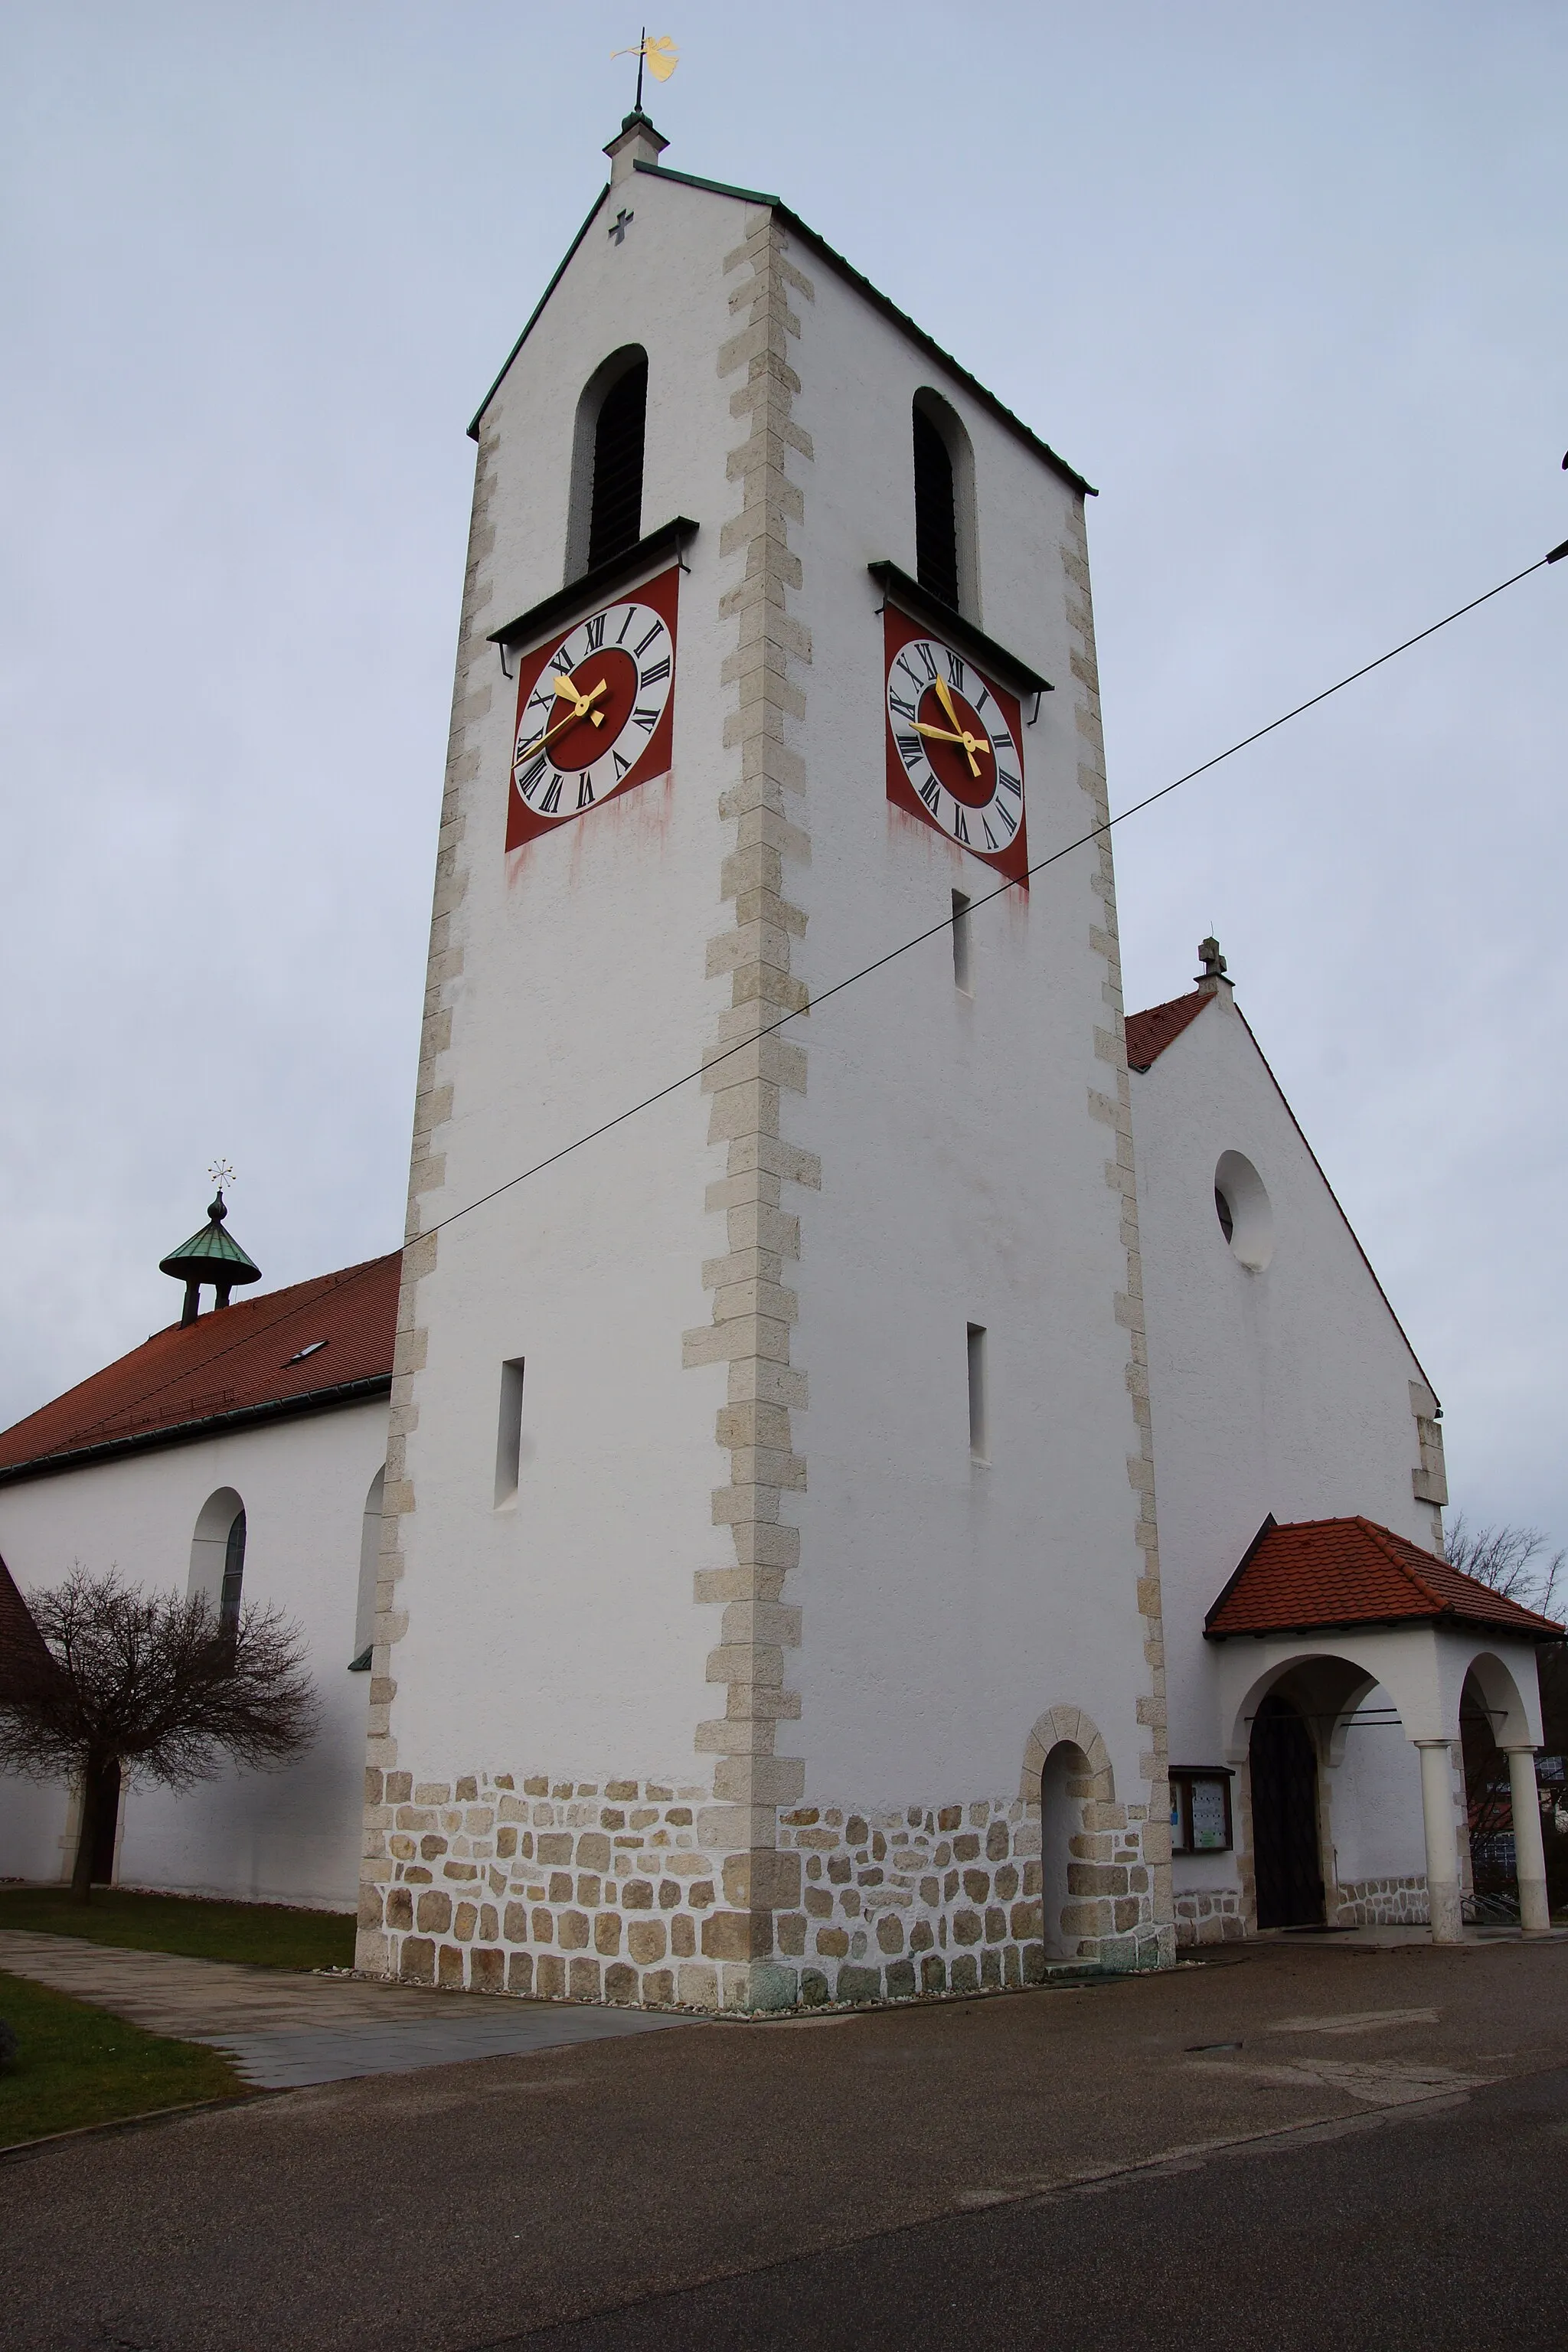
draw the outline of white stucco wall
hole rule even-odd
[[[416,1312],[429,1337],[405,1465],[417,1506],[405,1521],[394,1729],[399,1751],[423,1778],[483,1770],[693,1777],[693,1727],[712,1706],[704,1669],[713,1627],[692,1604],[692,1571],[725,1557],[709,1501],[719,1473],[712,1423],[725,1389],[722,1366],[681,1372],[681,1331],[703,1321],[708,1103],[695,1085],[444,1232]],[[722,743],[720,528],[734,502],[724,463],[738,433],[715,362],[731,323],[722,258],[741,236],[742,207],[641,178],[622,198],[637,216],[619,247],[595,224],[486,411],[485,436],[498,436],[485,633],[562,586],[574,423],[580,390],[612,350],[640,341],[649,353],[649,394],[642,515],[645,533],[683,512],[700,523],[681,583],[672,772],[509,856],[503,854],[517,691],[487,649],[471,688],[459,893],[450,936],[462,969],[439,1076],[453,1087],[442,1183],[423,1196],[426,1229],[702,1060],[721,987],[705,975],[706,941],[720,922],[721,794],[731,761]],[[515,1507],[495,1508],[494,1469],[501,1362],[525,1359],[522,1461]]]
[[[802,1724],[808,1797],[935,1803],[964,1791],[1015,1790],[1029,1727],[1053,1704],[1076,1702],[1110,1746],[1120,1796],[1141,1799],[1136,1694],[1148,1685],[1136,1608],[1136,1506],[1125,1465],[1136,1444],[1114,1296],[1126,1281],[1117,1196],[1104,1178],[1115,1139],[1089,1115],[1089,1091],[1112,1085],[1093,1033],[1111,1024],[1090,939],[1098,854],[1083,849],[1022,892],[972,915],[972,995],[955,987],[951,940],[942,934],[811,1017],[809,1092],[788,1130],[822,1156],[822,1192],[804,1203],[797,1357],[811,1379],[811,1410],[799,1421],[810,1486],[801,1501]],[[786,885],[811,917],[799,967],[817,991],[949,915],[953,889],[977,899],[997,886],[994,870],[889,804],[884,783],[883,625],[868,562],[885,557],[915,572],[910,409],[916,390],[933,385],[950,402],[972,440],[979,599],[985,630],[1056,685],[1023,733],[1030,857],[1038,858],[1086,829],[1061,548],[1076,494],[1000,422],[840,279],[803,253],[816,299],[801,306],[799,419],[812,436],[814,462],[803,466],[802,602],[814,643],[806,716],[794,738],[805,759],[812,864]],[[989,1463],[970,1461],[965,1328],[987,1331]]]
[[[368,1675],[350,1675],[363,1515],[368,1487],[385,1457],[386,1405],[374,1402],[0,1487],[0,1551],[23,1591],[58,1582],[77,1562],[97,1573],[114,1568],[145,1588],[187,1591],[194,1533],[204,1505],[216,1489],[233,1487],[247,1513],[244,1599],[276,1603],[302,1625],[321,1705],[321,1734],[305,1757],[281,1773],[224,1773],[184,1795],[133,1782],[123,1801],[117,1874],[120,1884],[351,1909],[355,1896]],[[0,1875],[49,1879],[68,1874],[67,1791],[0,1780]]]
[[[1379,1878],[1426,1874],[1419,1752],[1406,1736],[1390,1693],[1380,1685],[1364,1697],[1342,1735],[1342,1760],[1331,1776],[1331,1815],[1335,1873],[1341,1884]]]
[[[1162,1554],[1173,1761],[1194,1764],[1222,1760],[1231,1726],[1222,1717],[1219,1661],[1203,1639],[1204,1619],[1269,1511],[1281,1522],[1360,1514],[1430,1549],[1441,1523],[1412,1490],[1419,1453],[1409,1384],[1424,1376],[1237,1008],[1224,990],[1144,1073],[1132,1078]],[[1261,1175],[1272,1208],[1273,1254],[1260,1272],[1243,1265],[1225,1239],[1215,1209],[1215,1164],[1226,1150],[1241,1153]]]

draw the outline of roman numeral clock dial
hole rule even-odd
[[[671,758],[679,568],[579,622],[564,636],[521,663],[506,845],[510,851],[668,771]]]
[[[1017,701],[971,660],[889,605],[886,609],[886,698],[889,799],[1007,878],[1022,882],[1027,871],[1021,717]]]

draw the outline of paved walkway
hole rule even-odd
[[[689,2024],[696,2021],[652,2012],[466,1994],[442,1994],[395,1985],[122,1948],[50,1934],[0,1929],[0,1967],[110,2011],[152,2032],[213,2045],[230,2054],[244,2080],[258,2088],[279,2089],[542,2050]]]

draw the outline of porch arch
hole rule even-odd
[[[1539,1684],[1533,1675],[1536,1721],[1532,1724],[1527,1696],[1508,1663],[1493,1651],[1480,1651],[1469,1660],[1461,1691],[1478,1704],[1500,1762],[1505,1759],[1509,1784],[1509,1817],[1513,1843],[1513,1871],[1521,1929],[1526,1935],[1549,1933],[1551,1923],[1535,1757],[1540,1739]],[[1474,1792],[1471,1780],[1471,1754],[1460,1738],[1464,1756],[1467,1812],[1472,1835],[1472,1868],[1476,1865]],[[1483,1773],[1483,1787],[1491,1784],[1490,1770]],[[1465,1696],[1461,1696],[1461,1726],[1465,1719]]]
[[[1534,1748],[1540,1744],[1539,1723],[1533,1724],[1526,1696],[1510,1664],[1494,1651],[1481,1651],[1468,1660],[1464,1681],[1473,1679],[1480,1694],[1497,1746],[1504,1751],[1521,1747]]]

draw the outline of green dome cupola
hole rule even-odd
[[[193,1324],[198,1318],[200,1286],[208,1283],[215,1287],[215,1308],[227,1307],[231,1288],[259,1281],[262,1273],[242,1246],[225,1229],[226,1209],[221,1185],[208,1208],[208,1223],[160,1261],[160,1271],[185,1283],[185,1296],[181,1328]]]

